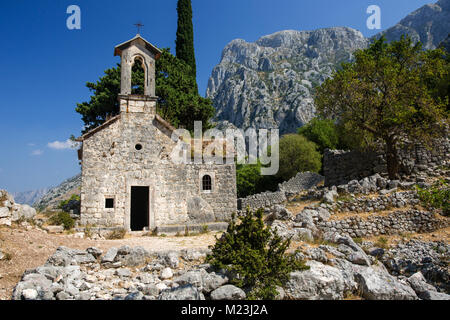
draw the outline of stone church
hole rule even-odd
[[[157,230],[167,230],[172,227],[180,229],[186,226],[201,226],[227,220],[236,209],[236,171],[235,164],[211,164],[203,162],[199,164],[176,164],[168,157],[178,142],[171,136],[175,128],[156,113],[155,78],[155,62],[161,56],[161,51],[138,34],[134,38],[115,47],[114,55],[121,57],[121,92],[118,98],[120,103],[120,113],[77,139],[82,144],[78,153],[82,168],[81,201],[81,225],[93,225],[104,228],[113,228],[122,227],[129,231]],[[144,95],[133,95],[131,81],[133,63],[140,63],[145,71]]]

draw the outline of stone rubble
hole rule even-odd
[[[36,210],[28,205],[23,205],[15,203],[14,198],[5,190],[0,190],[0,226],[2,225],[11,226],[12,222],[22,221],[33,220],[36,215]]]

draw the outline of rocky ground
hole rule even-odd
[[[212,233],[201,235],[185,237],[177,237],[173,236],[161,237],[153,237],[133,236],[127,235],[125,239],[115,240],[96,240],[75,238],[75,234],[52,234],[36,226],[23,226],[14,224],[10,227],[4,226],[0,228],[0,300],[11,299],[13,289],[17,284],[26,270],[33,269],[45,263],[49,256],[53,254],[59,246],[64,246],[76,249],[83,250],[94,246],[105,252],[112,247],[119,247],[126,245],[132,247],[141,246],[147,250],[151,251],[172,250],[178,250],[194,248],[203,249],[214,243],[216,234]]]
[[[450,300],[450,282],[449,255],[450,222],[444,211],[427,207],[420,201],[416,185],[427,189],[438,179],[446,179],[447,171],[443,177],[422,178],[415,182],[389,180],[377,175],[336,187],[316,187],[288,196],[286,203],[265,207],[265,221],[280,237],[293,239],[289,251],[309,266],[309,270],[293,272],[285,286],[279,289],[281,299],[308,300],[329,299],[410,300]],[[232,285],[230,275],[205,263],[208,246],[215,243],[214,235],[210,233],[191,237],[150,237],[135,234],[121,240],[93,240],[77,233],[56,235],[25,221],[0,228],[0,252],[0,281],[3,299],[165,299],[244,299],[247,293]]]

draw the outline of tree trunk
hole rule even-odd
[[[386,155],[387,167],[389,178],[389,179],[394,180],[399,179],[399,169],[400,167],[399,162],[396,145],[394,139],[392,138],[387,138],[386,140],[385,138],[386,146]]]

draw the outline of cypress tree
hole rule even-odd
[[[191,67],[191,73],[193,78],[196,79],[196,65],[194,47],[194,35],[192,19],[192,11],[191,0],[178,0],[177,8],[178,18],[178,24],[176,36],[176,57],[182,60]],[[197,87],[196,80],[195,82]]]

